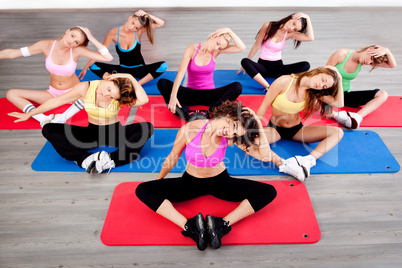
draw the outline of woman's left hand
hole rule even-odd
[[[25,121],[29,119],[30,117],[27,113],[11,112],[12,113],[8,113],[8,115],[14,117],[19,118],[13,122],[15,123]]]
[[[230,28],[226,27],[218,29],[217,30],[210,35],[210,36],[214,38],[215,37],[219,36],[226,33],[230,34],[231,31]]]
[[[296,13],[292,16],[293,19],[308,18],[308,15],[304,13],[300,12]]]
[[[79,28],[85,33],[89,41],[90,39],[91,41],[92,36],[93,37],[91,32],[88,28],[80,26],[76,26]]]
[[[141,17],[147,14],[146,12],[142,10],[139,10],[133,14],[136,16],[137,16]]]
[[[375,47],[368,50],[368,53],[372,56],[376,58],[387,54],[388,52],[389,54],[389,52],[388,48],[387,48],[380,46],[375,46]]]

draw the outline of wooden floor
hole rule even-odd
[[[224,246],[218,250],[208,249],[201,253],[194,247],[185,246],[143,247],[109,247],[102,244],[100,235],[114,188],[117,184],[127,181],[145,181],[155,179],[157,174],[125,173],[94,176],[84,173],[33,172],[30,165],[45,142],[39,130],[0,130],[0,267],[247,267],[402,267],[402,172],[390,174],[313,175],[305,182],[322,232],[321,240],[317,243],[306,245],[268,245]],[[218,27],[230,26],[246,42],[247,50],[237,55],[223,55],[218,60],[217,69],[238,69],[241,58],[246,57],[253,43],[256,32],[265,21],[279,19],[298,10],[293,8],[228,9],[160,9],[146,10],[164,19],[167,25],[156,32],[156,46],[152,46],[143,38],[143,52],[147,62],[166,60],[170,70],[177,70],[185,47],[189,44],[202,41]],[[316,41],[303,44],[298,50],[293,50],[289,42],[284,52],[284,62],[308,60],[313,67],[324,65],[332,52],[340,48],[358,48],[377,43],[392,49],[398,63],[402,65],[402,41],[400,17],[402,8],[307,8],[302,11],[308,13],[313,21]],[[130,13],[124,10],[77,10],[71,11],[32,11],[20,12],[0,11],[0,49],[22,47],[42,39],[56,39],[69,27],[81,25],[91,28],[95,36],[102,40],[108,29],[123,24]],[[0,61],[0,97],[4,97],[9,88],[47,89],[49,79],[44,67],[44,56]],[[366,67],[353,85],[356,90],[380,87],[395,96],[401,96],[402,70],[400,66],[391,70],[376,70],[369,74]],[[379,134],[399,163],[402,163],[401,128],[369,128]],[[250,179],[279,180],[290,180],[289,176],[258,176]],[[85,65],[86,61],[80,59],[79,68]]]

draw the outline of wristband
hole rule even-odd
[[[21,50],[22,54],[24,57],[28,57],[32,55],[30,53],[28,47],[23,47],[19,50]]]
[[[104,56],[109,53],[109,51],[107,47],[105,46],[103,46],[103,48],[99,50],[98,50],[101,55]]]

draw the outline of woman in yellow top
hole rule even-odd
[[[275,80],[268,90],[262,103],[256,114],[262,119],[270,105],[272,105],[272,116],[265,130],[270,143],[274,143],[282,138],[301,142],[311,143],[321,141],[313,151],[306,157],[296,156],[285,160],[286,165],[280,167],[280,172],[285,172],[292,175],[303,182],[310,175],[310,168],[315,165],[316,160],[332,148],[340,141],[343,136],[343,132],[339,127],[317,126],[312,125],[306,126],[302,125],[299,112],[304,111],[306,118],[316,111],[320,111],[322,115],[325,113],[324,108],[326,103],[336,107],[343,107],[344,103],[343,98],[342,81],[342,77],[335,67],[329,66],[321,67],[295,75],[284,75]]]
[[[118,114],[122,105],[133,106],[140,106],[146,104],[149,100],[142,86],[129,74],[112,74],[105,80],[99,80],[79,83],[68,92],[58,97],[50,99],[29,113],[10,113],[9,115],[19,118],[14,122],[24,121],[36,114],[45,112],[67,103],[71,103],[80,98],[84,98],[85,109],[88,114],[89,125],[84,127],[54,123],[49,123],[44,126],[42,132],[45,138],[49,140],[60,155],[64,158],[75,162],[89,173],[101,173],[117,166],[127,164],[135,160],[148,139],[153,135],[153,127],[151,123],[146,122],[123,126],[119,122]],[[93,153],[87,151],[101,145],[108,145],[118,147],[116,151],[109,154],[105,151]]]

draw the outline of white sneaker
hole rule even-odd
[[[297,161],[301,166],[305,168],[305,171],[307,171],[307,175],[306,178],[309,177],[310,173],[310,169],[314,166],[316,165],[316,160],[313,156],[309,155],[307,156],[295,156],[295,157]]]
[[[352,124],[352,122],[351,118],[346,111],[343,111],[335,113],[334,118],[337,122],[349,128],[351,128]]]
[[[296,157],[295,157],[290,158],[285,160],[282,160],[282,164],[283,165],[279,166],[279,171],[291,175],[297,179],[301,181],[304,181],[309,175],[309,169],[308,169],[299,163]]]
[[[337,113],[336,113],[334,117],[336,121],[345,126],[352,129],[357,129],[360,125],[363,119],[358,113],[354,113],[350,112],[342,111]]]
[[[352,127],[350,128],[355,129],[359,128],[361,121],[362,123],[363,118],[357,113],[349,113],[350,118],[351,116],[352,123]]]
[[[95,164],[96,159],[98,159],[100,153],[98,152],[96,153],[94,153],[89,156],[82,162],[81,167],[85,169],[87,173],[92,173],[94,172]]]
[[[108,169],[109,170],[108,173],[110,173],[110,170],[115,167],[115,163],[112,159],[111,161],[110,155],[105,151],[101,151],[103,152],[100,152],[96,160],[95,167],[95,173],[99,174]]]
[[[43,126],[49,123],[51,123],[51,122],[54,118],[55,115],[53,114],[49,114],[51,115],[46,116],[46,119],[42,120],[40,123],[41,128],[45,127]]]

